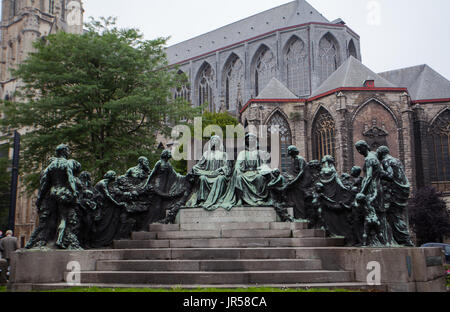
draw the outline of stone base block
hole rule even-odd
[[[177,224],[192,224],[215,223],[265,223],[280,222],[280,219],[273,207],[235,207],[230,212],[220,208],[214,211],[207,211],[201,208],[186,208],[181,210],[178,215],[176,221]],[[289,208],[288,210],[291,215],[293,215],[293,208]]]

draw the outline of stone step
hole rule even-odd
[[[248,285],[275,284],[280,284],[287,283],[291,284],[302,283],[337,283],[352,282],[354,278],[353,272],[341,271],[309,270],[311,271],[273,271],[225,272],[214,271],[208,272],[172,272],[168,271],[152,272],[141,272],[123,271],[119,272],[107,271],[80,272],[81,283],[131,284],[148,284],[153,285],[157,284],[176,285],[188,285],[192,284],[207,285],[243,284]]]
[[[342,238],[219,238],[217,239],[207,239],[165,240],[128,240],[114,241],[113,246],[116,249],[138,249],[161,248],[222,248],[245,247],[323,247],[344,246],[346,240]]]
[[[269,288],[289,290],[330,289],[328,290],[341,289],[352,291],[383,292],[387,292],[387,285],[372,286],[365,283],[357,282],[345,282],[343,283],[313,283],[291,284],[261,284],[256,286],[259,288]],[[173,290],[178,291],[181,289],[194,290],[210,288],[212,285],[201,285],[197,284],[189,285],[183,285],[182,288],[178,285],[160,285],[138,284],[124,284],[112,283],[108,284],[90,283],[86,283],[76,286],[80,288],[108,288],[119,289],[123,288],[144,289],[163,289],[169,291]],[[38,291],[47,291],[68,289],[74,287],[65,283],[32,284],[23,284],[15,283],[9,287],[11,291],[25,292]],[[214,288],[221,289],[247,289],[255,286],[254,285],[236,284],[229,284],[225,285],[214,285]]]
[[[150,224],[149,227],[149,231],[151,232],[170,231],[179,231],[180,229],[180,224]]]
[[[292,232],[289,228],[289,230],[222,230],[222,237],[225,238],[288,238],[292,237]]]
[[[299,230],[308,229],[308,223],[306,222],[285,223],[279,222],[233,222],[229,223],[225,222],[219,222],[215,223],[193,223],[171,224],[153,224],[149,225],[149,232],[180,231],[203,231],[226,230]]]
[[[102,261],[97,261],[97,270],[100,271],[292,271],[315,270],[322,270],[321,260],[283,259],[272,259],[270,260],[182,260],[124,260]]]
[[[154,248],[170,248],[170,241],[168,240],[122,240],[118,241],[114,241],[113,244],[113,248],[116,249],[134,249],[147,248],[145,249]]]
[[[154,232],[138,232],[132,233],[132,240],[147,240],[158,239],[162,240],[171,239],[186,239],[219,238],[288,238],[293,237],[293,230],[252,230],[227,230],[205,231],[176,231]],[[297,230],[296,233],[297,237],[315,237],[314,235],[318,234],[317,237],[324,237],[324,233],[313,230]]]
[[[201,208],[181,209],[177,218],[180,224],[191,223],[196,223],[200,224],[207,223],[223,223],[228,222],[232,223],[247,222],[275,222],[279,221],[276,211],[273,207],[234,207],[230,212],[220,208],[214,211],[207,211]]]
[[[206,238],[204,239],[211,238],[221,238],[221,233],[220,229],[215,231],[177,231],[169,232],[171,231],[163,232],[157,232],[157,239],[199,239]]]
[[[131,236],[131,239],[134,240],[153,240],[157,239],[157,232],[133,232]]]
[[[326,238],[326,232],[323,230],[309,229],[305,229],[307,230],[293,230],[292,233],[292,237],[295,238],[310,238],[314,237],[321,238]]]
[[[226,260],[249,259],[296,259],[298,253],[301,257],[305,252],[299,249],[293,248],[219,248],[215,249],[207,248],[180,248],[178,249],[133,249],[121,251],[124,260],[205,260],[209,259]],[[307,259],[303,255],[302,259]]]
[[[249,222],[245,223],[243,222],[241,223],[188,223],[180,224],[180,231],[192,231],[213,230],[271,230],[271,223],[263,222]]]

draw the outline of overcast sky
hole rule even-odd
[[[450,0],[309,0],[308,2],[331,21],[337,18],[342,18],[350,28],[360,35],[361,39],[363,63],[376,72],[384,71],[422,64],[428,64],[449,80],[450,77]],[[114,16],[118,18],[118,24],[123,27],[134,27],[140,29],[147,39],[170,36],[169,46],[271,8],[290,2],[289,0],[142,0],[84,0],[85,18],[86,23],[90,16],[97,18],[101,16]],[[379,17],[377,13],[377,3],[380,9]]]
[[[308,2],[331,21],[337,18],[342,18],[348,26],[361,36],[363,63],[376,72],[379,72],[426,63],[450,80],[450,0],[309,0]],[[117,16],[119,25],[126,27],[135,27],[140,29],[148,39],[164,36],[170,36],[169,45],[183,41],[249,16],[288,2],[288,0],[141,0],[84,0],[85,20],[90,16]],[[378,20],[375,7],[372,2],[379,3],[380,9]]]

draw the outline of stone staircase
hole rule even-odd
[[[97,260],[95,271],[81,271],[81,285],[106,287],[189,288],[208,287],[221,288],[266,287],[308,288],[312,287],[329,288],[346,288],[369,289],[364,283],[354,283],[354,272],[347,271],[327,270],[323,268],[322,259],[313,259],[308,251],[313,247],[323,248],[344,246],[343,238],[326,238],[324,231],[308,229],[308,223],[250,222],[237,222],[225,223],[216,222],[212,223],[186,223],[171,225],[151,224],[149,231],[133,233],[131,240],[114,241],[114,248],[121,251],[123,255],[120,260]]]

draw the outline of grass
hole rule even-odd
[[[0,289],[0,294],[2,292],[6,292],[7,290],[6,286],[1,286]]]
[[[217,293],[226,292],[236,292],[251,293],[256,292],[269,293],[273,292],[280,293],[285,293],[298,292],[302,293],[321,292],[360,292],[356,291],[341,289],[288,289],[266,288],[260,288],[224,289],[210,288],[188,289],[177,288],[169,289],[160,289],[138,288],[100,288],[96,287],[88,288],[83,288],[75,287],[73,288],[63,289],[48,291],[45,292],[86,292],[84,293],[93,292],[121,292],[148,293],[157,292],[182,293],[188,293],[205,292],[210,293],[219,292]]]

